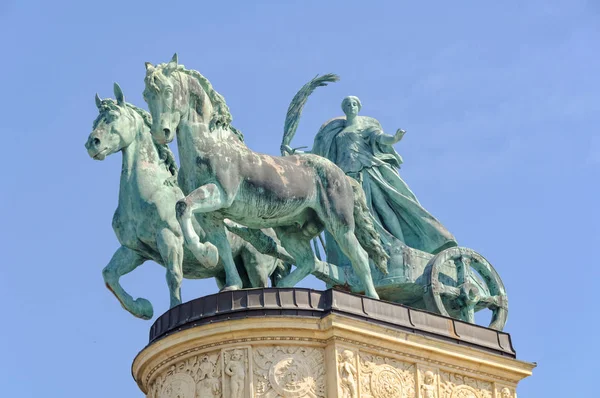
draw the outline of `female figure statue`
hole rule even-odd
[[[362,106],[358,97],[350,96],[343,99],[342,107],[345,117],[337,117],[326,122],[317,133],[311,153],[325,157],[332,161],[348,175],[361,182],[367,198],[367,203],[374,218],[384,244],[394,245],[394,238],[403,242],[410,247],[430,253],[437,253],[448,247],[456,246],[455,238],[441,223],[422,207],[414,194],[400,176],[397,171],[402,163],[402,159],[392,146],[403,138],[405,131],[399,128],[393,136],[384,133],[380,123],[374,118],[358,115]],[[338,253],[333,252],[327,247],[327,256],[337,257]],[[329,247],[331,239],[326,239]]]

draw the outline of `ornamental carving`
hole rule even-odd
[[[222,398],[220,362],[220,356],[218,352],[213,352],[192,357],[177,363],[171,366],[154,380],[150,386],[147,398]]]
[[[185,373],[179,373],[171,376],[166,380],[162,388],[161,398],[195,398],[196,392],[196,385],[194,379],[189,375]]]
[[[353,351],[349,350],[344,350],[338,354],[338,363],[340,395],[341,398],[358,398],[358,389],[357,382],[358,378],[357,365],[356,361],[357,357]]]
[[[501,387],[503,388],[498,388],[496,397],[497,396],[499,398],[513,398],[514,395],[512,391],[509,387]]]
[[[291,346],[277,346],[273,347],[257,347],[253,350],[255,398],[300,398],[305,397],[310,398],[325,397],[325,375],[324,352],[322,348],[315,348]]]
[[[463,385],[456,388],[453,392],[451,396],[451,398],[481,398],[481,395],[472,387]]]
[[[402,362],[389,358],[368,354],[360,353],[360,382],[361,398],[415,398],[415,365]]]
[[[223,378],[224,382],[223,389],[223,396],[230,398],[243,398],[251,396],[251,387],[249,381],[250,370],[249,365],[248,354],[249,348],[236,348],[229,350],[223,351],[222,357],[223,359]]]
[[[438,386],[437,381],[436,372],[430,370],[420,371],[420,398],[437,398],[438,394]]]
[[[441,398],[492,398],[492,383],[462,375],[445,372],[440,372],[440,380]]]
[[[442,370],[429,364],[417,364],[365,352],[349,345],[336,349],[335,357],[330,359],[331,369],[326,369],[324,348],[281,344],[283,345],[232,346],[193,356],[178,361],[164,362],[148,387],[148,398],[327,398],[326,379],[327,371],[331,372],[328,379],[334,384],[337,376],[337,384],[329,387],[338,390],[334,396],[345,398],[512,398],[516,397],[515,386],[506,382],[498,383]]]

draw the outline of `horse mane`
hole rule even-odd
[[[232,120],[232,116],[223,96],[215,90],[209,80],[196,70],[188,70],[182,65],[177,65],[176,69],[174,70],[195,78],[204,90],[211,102],[213,108],[209,125],[209,130],[212,131],[220,127],[230,131],[242,142],[244,142],[244,137],[241,131],[231,125]],[[158,88],[152,79],[161,79],[160,72],[169,65],[167,64],[160,64],[145,78],[156,91]]]
[[[157,150],[160,160],[164,162],[167,169],[171,174],[172,176],[177,177],[178,169],[173,152],[172,152],[167,144],[161,145],[152,140]],[[119,111],[119,107],[117,103],[114,99],[109,98],[101,100],[101,107],[99,116],[96,119],[93,124],[93,129],[96,128],[102,119],[105,112],[112,110]],[[142,119],[145,125],[150,129],[152,125],[152,118],[150,113],[132,104],[125,102],[126,107],[137,113]]]
[[[205,91],[210,100],[213,107],[209,128],[212,132],[216,128],[220,127],[228,129],[238,137],[243,143],[244,141],[243,133],[231,125],[232,120],[232,116],[224,97],[214,89],[210,81],[199,72],[195,70],[188,70],[182,65],[178,65],[176,70],[190,76],[194,77]]]

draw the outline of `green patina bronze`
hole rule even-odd
[[[341,102],[345,117],[337,117],[326,122],[319,130],[315,138],[313,148],[310,152],[328,158],[338,166],[348,175],[360,182],[365,192],[368,205],[382,239],[387,245],[396,245],[398,240],[413,248],[435,254],[448,247],[456,246],[456,241],[443,225],[422,207],[416,197],[396,171],[402,163],[402,159],[392,146],[403,138],[405,131],[399,128],[394,136],[385,134],[379,122],[371,117],[358,116],[362,104],[356,96],[348,96]],[[292,104],[296,112],[289,112],[287,125],[281,149],[284,154],[301,153],[289,147],[289,143],[294,134],[298,123],[292,124],[290,120],[298,120],[302,108]],[[337,247],[327,234],[327,258],[341,258],[343,254]]]
[[[242,284],[230,254],[229,244],[225,238],[223,220],[230,219],[251,228],[274,228],[283,246],[295,259],[296,268],[278,282],[277,286],[290,287],[295,285],[319,266],[309,241],[326,228],[349,260],[368,297],[378,298],[371,276],[369,255],[381,272],[386,272],[387,256],[381,245],[367,208],[364,193],[358,184],[330,161],[320,156],[312,155],[277,157],[253,152],[243,142],[240,133],[231,126],[232,117],[223,97],[215,91],[209,81],[197,71],[189,70],[178,64],[176,54],[169,63],[153,66],[147,62],[144,95],[153,118],[151,134],[158,143],[168,143],[176,137],[181,161],[180,184],[187,197],[177,202],[177,215],[188,247],[200,261],[214,261],[218,255],[225,264],[227,289],[240,289]],[[207,244],[201,243],[191,223],[194,215],[201,216],[201,225],[207,234]]]
[[[175,203],[185,196],[177,184],[177,167],[168,145],[155,145],[150,134],[151,117],[149,113],[126,102],[119,86],[115,84],[116,100],[95,98],[100,113],[93,125],[93,129],[85,145],[91,158],[99,160],[119,151],[123,157],[118,206],[113,218],[113,228],[121,246],[115,253],[103,273],[106,285],[115,295],[125,309],[140,318],[151,319],[153,312],[152,304],[142,297],[135,300],[119,285],[119,278],[135,269],[147,260],[152,260],[166,267],[171,307],[181,304],[181,278],[198,279],[215,277],[219,285],[223,287],[225,279],[223,262],[214,263],[200,262],[183,247],[183,236],[175,214]],[[242,287],[266,287],[270,276],[276,280],[288,273],[281,260],[260,253],[251,245],[234,234],[226,233],[238,271],[242,276]],[[204,236],[204,232],[195,224],[194,229],[200,236]],[[231,228],[237,230],[242,227],[230,223]]]
[[[458,247],[454,236],[421,205],[398,172],[403,160],[393,146],[403,138],[405,131],[399,128],[394,135],[385,134],[377,119],[359,115],[362,105],[358,97],[348,96],[342,102],[343,116],[329,120],[318,130],[311,150],[303,152],[291,148],[290,143],[296,132],[305,102],[316,88],[340,80],[335,74],[317,76],[301,88],[290,104],[285,121],[281,157],[256,153],[245,145],[242,133],[231,125],[232,117],[224,99],[204,76],[179,64],[176,54],[170,62],[158,65],[146,64],[144,97],[152,114],[125,103],[121,89],[115,85],[116,100],[95,98],[100,112],[86,146],[91,157],[99,160],[120,150],[124,155],[119,202],[112,225],[122,245],[104,271],[105,282],[128,311],[142,318],[152,317],[152,305],[145,299],[134,300],[119,284],[119,278],[150,258],[166,267],[172,307],[181,302],[180,288],[182,277],[195,278],[215,277],[219,286],[224,290],[266,286],[270,277],[273,285],[290,288],[311,273],[331,286],[427,310],[473,323],[475,312],[487,308],[493,312],[490,327],[501,330],[506,322],[508,305],[505,288],[498,274],[487,260],[471,249]],[[179,170],[167,145],[176,138],[181,162]],[[326,258],[321,259],[317,237],[325,248]]]
[[[397,172],[403,160],[392,146],[403,138],[405,131],[399,128],[393,136],[385,134],[379,122],[373,118],[357,115],[362,107],[361,101],[355,96],[346,97],[342,102],[343,117],[337,117],[326,122],[316,133],[312,150],[303,152],[291,148],[290,143],[295,134],[303,108],[309,96],[316,88],[340,80],[336,75],[330,74],[316,77],[300,89],[290,104],[284,127],[284,134],[281,150],[283,155],[310,153],[322,156],[332,161],[348,175],[360,183],[365,193],[367,204],[381,242],[389,257],[386,275],[373,268],[372,274],[376,288],[381,298],[457,318],[474,323],[474,313],[484,308],[492,309],[492,319],[490,326],[496,329],[502,329],[506,321],[508,304],[504,287],[498,274],[487,260],[470,249],[457,247],[456,240],[442,224],[422,207],[414,194]],[[314,274],[332,286],[342,286],[356,292],[361,292],[363,288],[351,271],[348,260],[329,233],[325,230],[325,247],[328,263],[336,266],[317,269]]]

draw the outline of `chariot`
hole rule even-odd
[[[375,267],[370,267],[376,289],[381,299],[405,305],[462,320],[471,323],[475,323],[475,312],[485,309],[491,310],[492,315],[489,327],[498,330],[502,330],[507,320],[508,304],[505,288],[500,277],[492,265],[482,256],[471,249],[459,247],[448,248],[434,255],[409,247],[398,241],[396,246],[390,250],[390,259],[388,265],[388,275],[384,274]],[[349,263],[342,261],[337,265],[319,262],[318,269],[312,274],[330,286],[358,293],[362,290],[360,282],[355,276]]]
[[[371,272],[376,290],[380,298],[386,300],[462,320],[471,323],[475,323],[475,312],[488,308],[493,312],[489,327],[501,331],[506,323],[508,308],[507,295],[503,284],[497,272],[484,257],[470,249],[459,247],[450,247],[433,254],[409,247],[401,241],[390,236],[385,241],[394,242],[386,249],[390,257],[388,264],[388,274],[384,274],[371,263]],[[334,256],[327,252],[327,262],[317,261],[317,270],[312,274],[332,286],[359,293],[363,292],[364,288],[354,272],[349,260],[333,252]],[[324,86],[339,79],[334,73],[316,77],[304,85],[293,98],[287,112],[281,149],[283,155],[297,152],[288,146],[295,134],[303,108],[310,94],[318,87]],[[315,252],[319,256],[319,246],[315,244]]]
[[[507,317],[507,299],[503,283],[491,264],[480,255],[469,249],[456,247],[454,239],[444,239],[444,250],[405,245],[403,237],[395,240],[383,239],[373,222],[365,193],[359,182],[326,156],[316,152],[297,154],[289,145],[296,131],[304,104],[316,88],[338,80],[335,74],[318,76],[303,86],[293,99],[288,109],[281,148],[283,155],[292,155],[287,158],[257,153],[246,146],[240,132],[231,125],[232,117],[224,99],[198,71],[184,69],[175,54],[170,63],[155,65],[147,63],[144,95],[153,117],[150,131],[155,144],[165,145],[177,138],[181,164],[178,183],[187,196],[177,202],[175,208],[185,244],[200,263],[212,268],[221,260],[226,274],[224,289],[231,290],[242,288],[243,284],[232,256],[224,218],[254,230],[274,228],[281,245],[290,255],[295,268],[276,282],[277,287],[293,287],[311,272],[330,286],[343,288],[375,299],[379,298],[474,323],[476,311],[488,308],[492,311],[491,329],[502,330]],[[331,235],[339,248],[351,260],[327,256],[327,262],[316,261],[310,242],[322,229]],[[417,213],[428,220],[417,225],[422,235],[432,236],[443,227],[423,211]],[[377,135],[377,142],[390,146],[400,139],[405,131],[399,129],[396,136]],[[206,235],[206,242],[201,242],[192,221],[197,222]],[[412,198],[406,197],[406,203],[417,204],[413,194]],[[354,118],[358,111],[353,103]],[[401,163],[398,155],[395,165]]]

